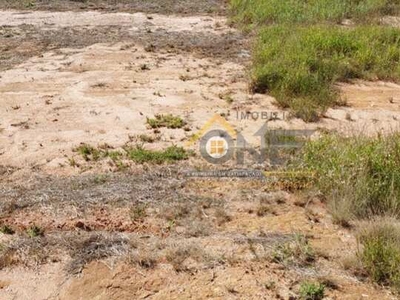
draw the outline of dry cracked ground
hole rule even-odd
[[[249,37],[229,25],[224,1],[213,0],[183,1],[133,1],[123,4],[97,0],[88,2],[72,1],[14,2],[0,1],[0,219],[4,234],[0,233],[1,250],[0,271],[0,299],[297,299],[301,282],[316,280],[325,284],[326,299],[396,299],[389,290],[373,285],[360,274],[346,270],[347,262],[357,250],[356,239],[351,231],[333,224],[319,193],[294,193],[280,190],[261,180],[247,179],[198,179],[185,177],[185,171],[210,167],[197,156],[183,162],[158,166],[128,162],[118,163],[110,157],[95,161],[87,161],[73,149],[85,144],[118,150],[127,145],[144,144],[147,149],[163,149],[172,145],[182,146],[215,114],[223,115],[234,128],[243,132],[249,142],[256,144],[259,137],[253,135],[265,120],[255,118],[242,120],[237,118],[238,112],[280,111],[270,96],[249,93],[247,69],[250,63],[251,43]],[[397,130],[400,113],[400,86],[395,84],[358,82],[339,86],[348,101],[348,106],[330,109],[319,122],[307,124],[296,118],[272,120],[269,124],[274,127],[336,130],[345,133],[387,131]],[[184,128],[149,129],[146,118],[168,113],[181,117],[186,123]]]

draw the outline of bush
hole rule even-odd
[[[362,231],[359,236],[359,241],[363,244],[363,248],[360,254],[360,258],[365,269],[372,280],[380,284],[392,286],[394,288],[398,291],[400,291],[400,227],[393,223],[383,222],[381,223],[374,223],[368,228]]]
[[[375,26],[364,26],[351,29],[328,26],[315,26],[307,27],[278,25],[264,28],[260,31],[253,55],[252,80],[252,89],[256,92],[268,92],[277,99],[278,104],[284,108],[290,108],[296,116],[308,121],[315,121],[321,113],[331,106],[340,102],[334,84],[339,81],[347,81],[351,79],[382,80],[398,80],[400,76],[400,30]]]
[[[388,136],[379,136],[374,138],[360,137],[347,138],[336,135],[325,135],[317,140],[308,142],[303,149],[303,153],[299,161],[293,164],[298,168],[315,173],[316,186],[329,198],[333,216],[340,222],[345,222],[354,217],[363,218],[376,215],[383,215],[400,216],[400,134],[396,133]]]

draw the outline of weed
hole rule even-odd
[[[307,266],[311,264],[315,261],[315,254],[306,237],[296,233],[294,241],[283,243],[276,246],[272,254],[272,261],[281,263],[284,265],[294,265]]]
[[[11,235],[15,233],[15,231],[9,226],[5,224],[1,226],[0,227],[0,231],[1,233]]]
[[[82,144],[74,149],[72,149],[76,152],[77,152],[82,155],[82,156],[86,161],[90,161],[92,160],[97,161],[101,156],[101,150],[87,144]]]
[[[300,290],[299,295],[300,293],[300,299],[305,300],[321,300],[324,298],[325,286],[322,284],[318,283],[306,282],[302,282],[300,286]]]
[[[147,215],[147,210],[146,212],[147,206],[145,203],[137,203],[137,204],[130,208],[130,217],[133,222],[142,222]]]
[[[359,255],[362,263],[366,271],[373,281],[383,285],[387,285],[391,286],[398,291],[400,291],[400,226],[394,222],[389,220],[382,222],[375,222],[360,232],[358,238],[363,247]]]
[[[181,128],[185,126],[186,122],[178,116],[175,116],[171,114],[161,115],[163,114],[159,114],[154,116],[156,117],[154,118],[147,118],[147,124],[152,128],[158,128],[165,127],[173,129]]]
[[[176,161],[188,159],[191,154],[182,147],[175,146],[171,146],[164,150],[148,150],[140,146],[136,147],[128,150],[128,157],[134,161],[138,163],[150,163],[161,164],[166,162],[168,163]]]
[[[36,225],[33,225],[29,227],[26,232],[28,235],[28,236],[32,238],[42,236],[44,235],[44,229]]]

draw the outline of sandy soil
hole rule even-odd
[[[2,224],[10,224],[17,232],[12,237],[0,234],[1,242],[13,244],[10,266],[0,270],[0,299],[183,299],[295,299],[300,281],[327,278],[336,285],[327,289],[328,299],[395,299],[389,291],[375,286],[343,269],[342,260],[356,252],[357,244],[352,231],[334,226],[319,195],[304,196],[285,193],[276,200],[269,200],[270,211],[261,217],[256,213],[262,197],[271,196],[266,182],[231,180],[201,181],[182,178],[180,172],[203,164],[196,159],[171,167],[149,169],[145,166],[135,166],[126,174],[113,173],[107,164],[86,165],[82,168],[71,165],[71,158],[80,159],[72,149],[82,143],[120,147],[142,134],[160,137],[145,147],[161,149],[173,144],[182,145],[215,114],[222,114],[234,128],[242,131],[249,142],[258,145],[259,137],[253,136],[265,121],[261,119],[237,119],[237,112],[284,112],[274,105],[274,99],[266,95],[248,93],[246,68],[250,62],[250,46],[246,37],[231,27],[225,17],[205,12],[209,1],[200,1],[188,16],[159,14],[165,6],[142,9],[143,13],[88,11],[49,12],[45,11],[0,11],[0,208]],[[338,85],[349,106],[330,109],[318,123],[307,123],[293,118],[270,121],[269,126],[296,129],[302,128],[335,130],[348,134],[386,132],[397,130],[400,116],[400,86],[392,83],[356,83]],[[266,258],[277,243],[293,239],[294,234],[299,232],[308,236],[311,244],[319,254],[313,267],[283,266]],[[146,125],[146,118],[159,114],[171,113],[183,117],[188,124],[186,129],[161,129],[157,133]],[[204,251],[200,256],[192,253],[180,263],[186,268],[177,271],[168,259],[171,244],[196,246]],[[133,203],[148,203],[149,215],[142,222],[131,221]],[[157,254],[157,264],[151,268],[140,260],[130,258],[135,251]],[[90,235],[105,233],[119,239],[107,243],[109,237],[89,245],[90,254],[77,246],[90,240]],[[23,234],[33,223],[47,230],[45,236],[33,241]],[[182,199],[190,204],[184,215],[172,221],[164,216],[172,213],[168,208],[181,207]],[[138,245],[128,250],[124,239],[139,240]],[[71,261],[80,268],[71,272]],[[94,259],[79,260],[96,254]],[[224,216],[221,207],[230,217]]]

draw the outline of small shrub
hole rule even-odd
[[[325,287],[324,285],[319,283],[303,282],[300,286],[300,290],[299,295],[300,293],[300,299],[305,300],[322,300],[324,297]]]
[[[158,128],[165,127],[173,129],[180,128],[184,127],[186,124],[186,122],[178,116],[175,116],[171,114],[161,115],[163,114],[161,114],[155,115],[155,118],[147,118],[147,124],[152,128]]]

